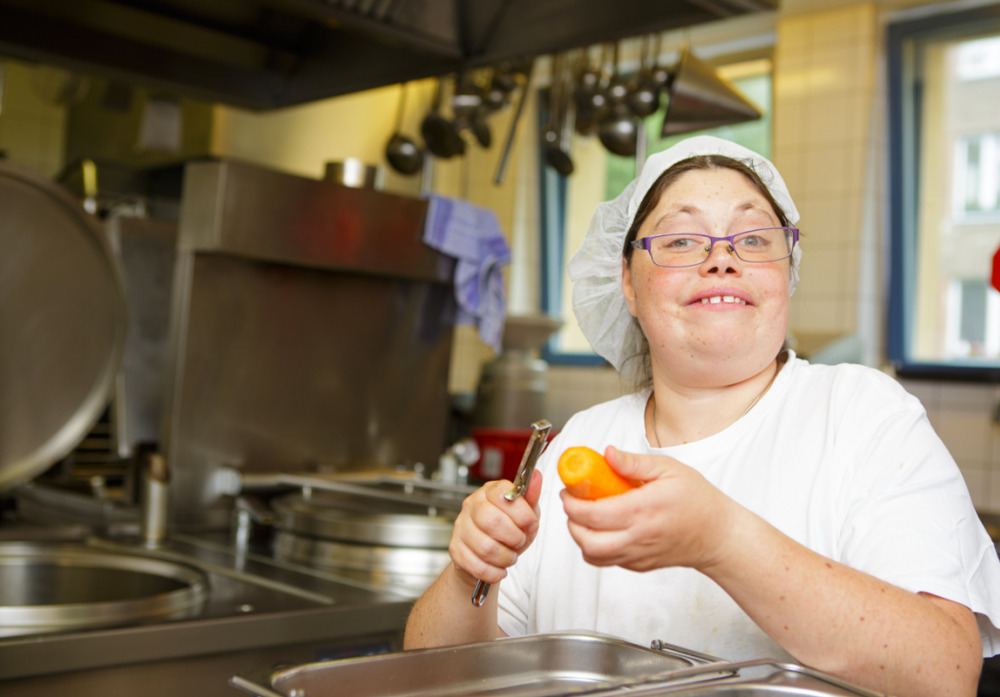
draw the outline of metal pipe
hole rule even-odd
[[[147,459],[142,474],[142,485],[140,533],[143,544],[147,547],[157,547],[166,537],[168,514],[169,470],[165,459],[161,454],[151,453]]]
[[[517,107],[512,119],[503,152],[502,153],[494,179],[494,184],[498,185],[502,184],[510,156],[518,125],[526,102],[529,96],[529,92],[531,87],[531,79],[534,68],[534,62],[533,60],[528,69],[522,93]]]

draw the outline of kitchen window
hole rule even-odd
[[[541,156],[542,246],[543,270],[542,305],[546,313],[563,321],[563,327],[552,336],[542,353],[545,360],[552,364],[599,365],[605,362],[593,352],[578,326],[572,308],[572,287],[566,272],[567,262],[579,248],[597,204],[617,196],[636,175],[636,159],[617,156],[606,151],[597,137],[574,134],[571,153],[575,168],[569,177],[563,178],[545,164],[545,157]],[[718,74],[736,86],[764,115],[758,120],[699,132],[733,140],[768,157],[771,149],[771,62],[768,57],[725,63],[714,61]],[[644,121],[648,154],[655,153],[697,133],[660,138],[664,116],[662,108]],[[539,124],[548,123],[548,115],[541,110]]]
[[[903,377],[1000,381],[1000,294],[989,283],[994,254],[1000,249],[1000,96],[1000,7],[974,8],[953,14],[926,14],[893,23],[888,27],[891,261],[889,351],[897,371]]]
[[[960,136],[956,144],[955,153],[955,180],[952,187],[953,197],[955,204],[955,214],[957,218],[969,218],[981,214],[1000,215],[1000,132],[992,132]],[[1000,46],[1000,38],[995,40]]]

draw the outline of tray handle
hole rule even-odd
[[[700,683],[704,680],[718,680],[722,681],[740,676],[741,672],[757,668],[769,668],[771,674],[781,672],[801,674],[837,688],[855,697],[887,697],[882,693],[874,692],[797,663],[782,662],[774,659],[766,658],[736,662],[725,662],[708,663],[655,676],[650,676],[628,681],[617,687],[627,687],[629,697],[639,697],[648,694],[652,697],[663,697],[671,693],[690,688],[693,683]]]
[[[683,647],[671,644],[662,640],[655,639],[650,643],[650,648],[657,651],[661,651],[668,654],[679,658],[688,660],[696,664],[704,664],[725,663],[725,660],[714,656]]]
[[[230,685],[258,697],[288,697],[271,689],[261,684],[268,681],[266,678],[261,680],[237,674],[232,676],[229,681]]]

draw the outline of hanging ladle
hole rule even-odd
[[[575,130],[581,135],[593,135],[608,106],[608,78],[604,71],[604,64],[608,59],[608,45],[604,44],[601,48],[598,58],[599,63],[595,66],[587,65],[588,59],[586,50],[583,58],[584,68],[580,73],[577,79],[577,87],[575,92],[576,114]]]
[[[407,83],[402,83],[396,121],[395,130],[385,148],[385,156],[391,167],[398,172],[405,175],[413,175],[419,172],[423,165],[424,155],[422,150],[415,141],[402,133],[402,125],[406,104]]]
[[[644,39],[640,69],[635,83],[630,90],[628,100],[630,107],[635,115],[640,118],[646,118],[659,110],[661,93],[661,83],[655,73],[660,47],[659,37],[654,50],[653,39],[648,36]]]
[[[481,148],[489,148],[492,142],[492,133],[487,120],[489,113],[489,107],[486,103],[486,90],[477,83],[475,78],[463,71],[456,80],[454,92],[452,98],[452,110],[454,117],[454,123],[459,132],[470,131]]]
[[[635,156],[637,149],[637,134],[639,126],[626,98],[626,94],[622,92],[620,101],[614,104],[606,115],[600,122],[598,128],[598,137],[607,150],[616,155],[627,157]],[[617,43],[614,48],[614,73],[613,82],[620,76],[619,67],[619,53]]]
[[[566,57],[561,54],[555,57],[553,61],[552,77],[549,95],[550,116],[548,125],[543,133],[543,144],[546,162],[561,175],[565,177],[571,175],[574,169],[574,163],[566,151],[565,134],[565,119],[568,114],[571,100],[568,94],[568,85],[564,85],[564,76],[563,63]]]
[[[421,124],[421,133],[425,143],[430,152],[437,157],[444,159],[463,154],[465,150],[465,143],[454,124],[443,116],[440,112],[443,93],[443,81],[439,77],[431,110]]]

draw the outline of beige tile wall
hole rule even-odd
[[[931,422],[957,462],[965,477],[974,503],[981,512],[1000,513],[1000,427],[995,418],[1000,400],[1000,387],[982,384],[903,380],[902,384],[924,404]]]
[[[11,162],[28,167],[46,176],[55,176],[63,169],[66,126],[66,107],[54,102],[52,98],[65,76],[64,72],[53,68],[38,67],[12,60],[4,60],[0,65],[2,88],[0,92],[0,148]]]
[[[858,273],[863,226],[864,200],[873,193],[867,173],[867,154],[874,144],[871,119],[876,70],[877,14],[871,3],[779,18],[775,54],[773,160],[785,179],[801,215],[803,259],[800,284],[792,306],[790,321],[791,333],[853,333],[857,328],[857,311],[861,286]]]

